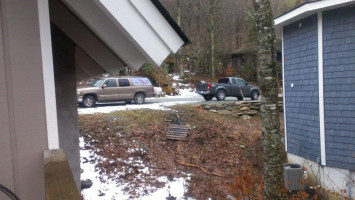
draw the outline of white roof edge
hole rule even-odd
[[[353,4],[355,4],[355,0],[322,0],[320,1],[319,1],[307,3],[277,18],[274,20],[276,28],[277,27],[281,27],[289,24],[298,20],[306,17],[321,11],[337,8],[342,7]]]
[[[171,26],[168,22],[154,5],[151,1],[131,0],[130,1],[133,5],[139,12],[139,13],[151,27],[155,32],[168,47],[171,51],[173,53],[175,53],[183,46],[184,42]],[[148,9],[151,9],[157,11],[155,12],[148,12],[147,8]]]

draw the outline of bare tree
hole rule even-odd
[[[218,22],[219,24],[219,20],[217,17],[218,9],[220,9],[221,2],[224,0],[210,0],[208,18],[209,20],[208,29],[210,36],[210,74],[212,79],[216,78],[215,77],[215,36],[217,25]]]
[[[161,0],[166,7],[175,18],[185,33],[190,39],[192,44],[186,46],[176,54],[175,65],[174,71],[183,74],[184,66],[191,66],[190,69],[195,72],[207,74],[213,77],[219,66],[216,64],[223,63],[224,66],[231,61],[231,54],[237,49],[245,47],[250,44],[255,43],[255,36],[252,41],[248,40],[250,33],[253,28],[254,20],[249,17],[253,10],[253,1],[245,0]],[[281,14],[306,0],[270,0],[272,9],[276,15]]]
[[[261,115],[263,147],[265,195],[267,200],[274,200],[283,199],[282,193],[283,183],[283,169],[282,165],[284,161],[283,147],[281,142],[280,127],[278,103],[278,89],[276,75],[277,75],[275,57],[275,34],[273,26],[273,16],[271,8],[270,0],[254,0],[255,17],[256,21],[257,29],[258,53],[258,79],[261,90]]]
[[[176,53],[175,58],[175,64],[177,67],[179,71],[180,77],[181,78],[183,78],[184,74],[184,72],[181,56],[181,50],[180,50]],[[181,27],[181,13],[180,0],[177,0],[177,7],[176,11],[177,15],[176,20],[178,25]]]

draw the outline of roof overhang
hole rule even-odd
[[[174,22],[167,20],[167,13],[164,13],[162,8],[159,8],[160,2],[156,0],[149,1],[135,0],[74,0],[62,0],[75,15],[88,27],[120,58],[129,66],[136,70],[140,68],[145,62],[149,62],[159,67],[167,56],[172,53],[176,53],[184,44],[188,43],[187,37],[183,34],[181,30],[175,27]]]
[[[276,29],[280,29],[285,26],[298,21],[299,20],[307,17],[322,11],[330,10],[342,7],[353,5],[355,4],[355,0],[322,0],[318,1],[314,1],[308,2],[295,9],[288,12],[274,19],[275,27]]]

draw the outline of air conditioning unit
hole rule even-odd
[[[284,164],[283,166],[284,170],[284,174],[285,188],[289,191],[295,191],[304,190],[306,186],[304,182],[304,177],[303,179],[304,172],[303,168],[301,165],[297,164]]]

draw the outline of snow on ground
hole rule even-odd
[[[85,200],[124,200],[128,199],[151,200],[165,200],[169,197],[174,197],[178,200],[187,199],[183,196],[187,190],[188,184],[184,178],[177,178],[170,180],[165,176],[157,178],[157,181],[165,183],[165,186],[161,188],[155,188],[146,186],[138,189],[138,193],[139,197],[135,197],[127,192],[132,189],[130,183],[120,183],[110,177],[106,175],[100,175],[99,170],[95,166],[99,160],[106,159],[97,155],[93,150],[84,148],[85,144],[84,140],[81,136],[80,141],[80,145],[81,167],[83,171],[81,175],[81,180],[85,180],[90,179],[93,183],[91,188],[82,190],[82,194]],[[200,95],[196,94],[194,89],[191,89],[189,85],[185,84],[179,83],[180,90],[178,95],[171,96],[159,97],[161,101],[160,103],[147,103],[139,105],[133,104],[115,104],[99,105],[93,108],[78,108],[78,115],[101,113],[109,113],[117,111],[141,109],[170,110],[170,106],[181,104],[195,103],[199,101],[190,101],[185,99],[201,97]],[[128,164],[135,165],[140,168],[140,173],[149,174],[149,168],[144,166],[142,161],[133,160],[133,158],[128,160],[123,161]],[[117,172],[113,176],[125,175],[125,172]],[[180,80],[178,75],[174,75],[173,80]],[[120,158],[117,158],[118,161],[122,161]],[[136,177],[139,179],[140,175]],[[168,101],[164,101],[165,98]],[[146,191],[149,191],[147,195]]]
[[[139,105],[133,104],[110,105],[104,106],[99,106],[92,108],[78,108],[78,114],[81,115],[87,114],[104,113],[109,113],[117,111],[132,110],[143,109],[162,110],[170,110],[169,106],[177,105],[182,104],[194,103],[198,101],[176,101],[170,102],[172,101],[168,102],[150,104],[143,104]]]
[[[190,88],[185,88],[187,89],[181,89],[179,90],[179,94],[175,95],[166,95],[166,97],[161,97],[164,98],[194,98],[201,97],[201,95],[197,94],[194,89]]]
[[[139,197],[134,197],[126,192],[124,191],[129,191],[131,189],[129,183],[119,183],[114,179],[110,178],[106,175],[100,175],[99,170],[94,166],[97,164],[97,160],[102,159],[91,150],[87,150],[84,148],[85,144],[84,140],[81,136],[80,141],[80,145],[81,167],[83,171],[81,175],[81,180],[85,180],[89,179],[94,183],[89,189],[85,189],[81,192],[85,200],[125,200],[129,199],[150,200],[166,200],[168,196],[174,197],[178,200],[187,199],[183,197],[187,190],[188,184],[184,178],[179,178],[169,181],[167,177],[163,176],[158,178],[157,181],[165,183],[165,186],[161,188],[154,188],[150,187],[140,188],[138,190]],[[144,162],[138,162],[138,166],[142,167],[141,173],[149,174],[149,168],[142,166]],[[114,176],[124,175],[124,172],[117,172]],[[130,160],[124,161],[130,164],[133,164],[133,162],[130,158]],[[137,165],[137,161],[134,161],[135,165]],[[100,178],[105,181],[103,183]],[[148,194],[145,193],[149,190]],[[191,198],[188,199],[192,200]]]

